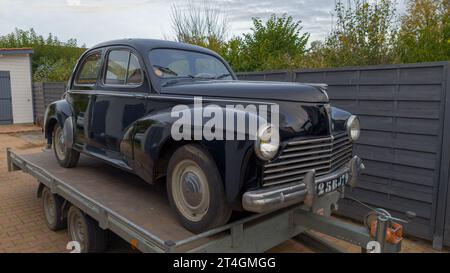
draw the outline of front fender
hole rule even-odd
[[[204,138],[196,140],[193,128],[190,139],[175,140],[172,134],[172,127],[180,117],[172,112],[172,108],[165,111],[151,114],[140,119],[133,124],[127,131],[121,145],[121,152],[127,162],[135,171],[138,175],[148,182],[152,183],[157,178],[166,173],[157,173],[160,168],[160,164],[167,164],[168,160],[177,147],[184,144],[194,142],[199,144],[207,150],[213,157],[220,173],[224,186],[227,199],[230,205],[234,206],[241,203],[240,198],[245,178],[246,168],[249,158],[248,153],[253,153],[253,148],[254,142],[247,133],[244,140],[225,140],[219,139],[207,140]],[[252,118],[253,113],[234,109],[221,108],[225,115],[234,111],[238,111],[244,114],[246,119]],[[224,138],[226,136],[225,121],[222,125],[217,126],[216,130],[222,130]],[[191,107],[185,111],[193,116],[198,109]],[[201,127],[204,128],[206,123],[211,118],[202,118]]]
[[[170,136],[171,125],[175,122],[176,118],[171,116],[169,110],[156,113],[152,113],[134,122],[126,131],[120,145],[120,150],[123,159],[134,171],[139,176],[149,183],[153,183],[157,177],[155,173],[155,166],[163,151],[164,144],[171,139]]]
[[[56,123],[63,129],[66,140],[66,145],[70,147],[73,143],[74,140],[72,114],[72,109],[70,105],[65,99],[53,102],[47,106],[44,117],[44,130],[46,139],[48,144],[51,144],[53,129]]]

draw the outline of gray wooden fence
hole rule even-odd
[[[269,81],[285,81],[328,84],[328,93],[333,105],[349,111],[359,116],[362,124],[362,132],[361,137],[355,146],[355,151],[365,162],[367,169],[356,189],[347,189],[347,195],[358,199],[372,206],[386,208],[396,216],[404,218],[407,211],[414,211],[418,216],[405,226],[407,234],[434,241],[433,245],[438,249],[443,243],[450,246],[450,189],[449,185],[450,151],[450,79],[449,62],[436,62],[402,65],[395,65],[337,68],[339,69],[307,69],[295,71],[282,71],[238,73],[238,77],[243,80]],[[50,102],[58,99],[65,90],[65,83],[34,83],[34,90],[36,122],[42,120],[45,107]],[[348,199],[341,202],[339,214],[361,221],[368,210]]]
[[[37,124],[42,125],[42,123],[46,107],[51,102],[59,100],[66,89],[66,83],[62,82],[34,82],[33,85],[33,92],[34,114],[34,119]]]
[[[407,211],[414,211],[417,216],[405,227],[408,234],[431,240],[437,249],[444,243],[450,246],[450,210],[449,193],[450,105],[449,62],[436,62],[402,65],[393,65],[338,68],[339,69],[308,69],[293,71],[282,71],[238,73],[239,79],[252,80],[270,80],[328,84],[328,93],[333,106],[339,107],[358,115],[362,124],[362,134],[354,148],[356,153],[363,158],[367,168],[357,188],[347,190],[347,195],[358,199],[373,206],[386,208],[396,216],[404,218]],[[368,210],[349,199],[341,201],[339,214],[361,221]]]

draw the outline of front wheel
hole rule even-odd
[[[57,160],[60,166],[67,168],[71,168],[76,166],[78,162],[80,154],[79,152],[74,150],[71,148],[66,146],[64,133],[62,128],[57,124],[56,124],[53,131],[53,140],[52,138],[53,149]]]
[[[170,159],[168,168],[167,179],[167,190],[170,203],[183,227],[195,233],[199,233],[224,224],[229,220],[232,211],[227,204],[226,201],[223,183],[218,171],[217,167],[211,155],[206,151],[197,145],[186,145],[177,149]]]

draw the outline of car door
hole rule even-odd
[[[103,49],[96,49],[85,54],[79,62],[74,74],[69,91],[67,93],[66,98],[72,106],[74,119],[75,145],[81,150],[85,150],[88,145],[93,145],[92,140],[89,136],[89,120],[92,107],[91,107],[94,97],[93,95],[97,87],[97,82],[101,69]]]
[[[106,50],[105,55],[102,74],[92,107],[92,115],[90,129],[90,133],[91,137],[102,151],[109,158],[122,159],[120,151],[121,142],[128,127],[132,125],[135,121],[144,116],[147,112],[146,96],[149,92],[149,85],[143,69],[143,63],[139,58],[139,54],[130,48],[124,47],[111,47]]]

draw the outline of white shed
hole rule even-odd
[[[0,48],[0,124],[25,123],[32,123],[34,120],[33,108],[31,55],[34,51],[30,48]]]

